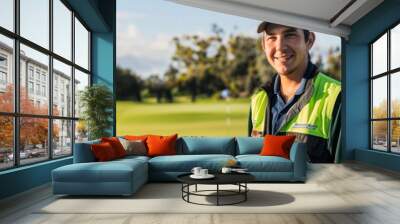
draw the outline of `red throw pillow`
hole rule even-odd
[[[107,142],[103,142],[103,143],[96,144],[92,144],[91,147],[91,149],[97,161],[107,161],[112,160],[117,158],[117,155],[116,157],[115,152],[111,144]]]
[[[148,156],[152,157],[156,156],[167,155],[175,155],[176,153],[176,146],[177,134],[173,134],[175,135],[167,136],[149,135],[146,141],[148,149]]]
[[[290,149],[296,137],[294,136],[282,136],[266,135],[264,138],[263,147],[260,153],[260,155],[265,156],[278,156],[283,157],[287,159],[290,159]]]
[[[117,157],[118,158],[124,157],[126,156],[126,152],[121,143],[117,137],[103,137],[101,140],[101,142],[106,142],[110,143],[110,144],[114,150]]]

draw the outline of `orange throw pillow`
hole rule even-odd
[[[110,144],[114,150],[115,154],[116,154],[117,158],[125,157],[126,156],[126,152],[121,143],[117,137],[103,137],[101,140],[101,142],[106,142],[110,143]]]
[[[290,159],[290,149],[296,137],[294,136],[284,136],[266,135],[264,138],[263,147],[260,153],[260,155],[265,156],[278,156],[283,157],[287,159]]]
[[[134,141],[140,140],[144,142],[146,142],[146,140],[148,136],[149,135],[135,136],[127,135],[123,137],[127,140]]]
[[[111,144],[107,142],[102,142],[104,143],[94,144],[91,145],[91,149],[97,161],[101,161],[99,162],[105,161],[109,161],[117,158],[117,155],[116,157],[115,152]]]
[[[176,146],[177,134],[173,134],[175,135],[167,136],[149,135],[146,141],[148,149],[148,156],[152,157],[164,155],[176,155]]]

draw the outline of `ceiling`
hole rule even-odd
[[[384,0],[168,0],[176,3],[228,14],[240,16],[262,21],[263,20],[275,23],[312,30],[313,31],[339,36],[347,38],[351,31],[351,25],[353,24],[378,5]]]

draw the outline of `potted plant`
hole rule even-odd
[[[79,106],[81,107],[82,111],[81,117],[87,127],[89,140],[97,139],[103,137],[110,136],[109,130],[112,125],[113,103],[113,97],[112,93],[109,88],[104,85],[100,84],[96,84],[86,87],[80,94],[80,99]]]

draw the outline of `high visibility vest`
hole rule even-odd
[[[316,77],[312,79],[313,83],[313,90],[311,98],[303,107],[298,114],[293,117],[280,128],[279,132],[289,132],[315,136],[328,139],[330,135],[330,126],[332,119],[335,101],[341,90],[341,85],[339,81],[333,79],[322,73],[318,73]],[[253,129],[264,134],[265,119],[268,119],[266,115],[266,109],[269,103],[269,97],[265,90],[261,90],[252,96],[251,101],[251,118]]]

